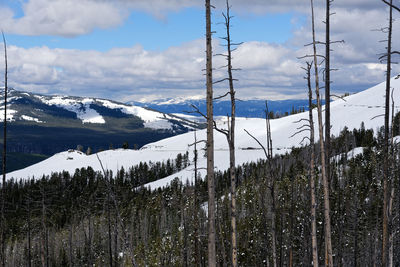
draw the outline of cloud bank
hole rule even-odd
[[[65,49],[52,49],[45,47],[24,48],[13,46],[9,46],[10,85],[18,89],[37,92],[108,97],[122,101],[157,98],[176,95],[192,95],[204,93],[205,81],[203,74],[205,53],[205,40],[194,40],[176,47],[171,47],[164,51],[147,51],[139,45],[126,48],[116,48],[106,52]],[[113,1],[97,0],[31,0],[23,4],[24,16],[16,18],[11,9],[4,7],[0,9],[3,16],[0,20],[1,26],[7,32],[25,35],[53,35],[70,37],[87,34],[98,28],[105,29],[119,26],[132,10],[140,10],[161,18],[168,12],[191,7],[203,8],[202,1],[192,0],[117,0]],[[337,14],[332,17],[332,40],[345,40],[345,44],[334,44],[332,61],[333,67],[340,69],[333,73],[333,90],[340,92],[359,90],[384,80],[384,65],[379,63],[378,54],[385,51],[385,44],[378,41],[386,38],[385,34],[371,30],[387,26],[387,8],[378,1],[352,0],[348,1],[335,1],[331,10]],[[256,41],[244,43],[234,53],[234,67],[243,69],[235,74],[239,81],[236,85],[239,97],[297,98],[305,95],[305,85],[303,69],[304,61],[297,58],[311,52],[303,45],[311,42],[310,21],[303,25],[294,29],[293,36],[286,44],[275,44]],[[247,1],[231,0],[232,9],[238,13],[263,14],[282,12],[297,12],[308,17],[309,11],[309,0],[251,0]],[[324,41],[324,8],[320,0],[316,8],[317,34],[320,40]],[[394,48],[400,49],[400,24],[395,21]],[[215,56],[214,63],[215,68],[225,65],[223,58]],[[215,72],[215,79],[224,77],[225,72],[222,68]],[[225,1],[219,0],[214,3],[218,11],[222,9]],[[216,86],[217,94],[226,90],[226,85],[220,84]],[[214,44],[215,53],[224,52],[216,40]],[[219,20],[219,12],[214,12],[214,20]],[[393,71],[399,74],[400,68],[395,65]],[[320,47],[321,54],[324,48]]]

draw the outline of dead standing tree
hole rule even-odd
[[[4,90],[4,110],[3,133],[3,146],[2,169],[3,175],[2,179],[2,183],[1,218],[1,248],[2,266],[5,266],[5,229],[6,225],[5,216],[5,193],[6,171],[6,150],[7,146],[6,142],[7,138],[6,139],[7,131],[7,108],[8,78],[8,73],[7,50],[7,46],[5,37],[3,31],[2,34],[4,47],[5,65],[5,72],[4,81],[5,85]]]
[[[276,200],[275,191],[275,174],[273,170],[272,163],[273,154],[272,139],[270,121],[270,113],[269,113],[267,101],[266,102],[266,108],[265,112],[266,116],[266,128],[267,134],[266,147],[254,136],[245,129],[244,130],[250,137],[254,139],[263,150],[267,161],[267,165],[269,170],[269,174],[267,176],[265,180],[267,186],[270,192],[271,202],[269,209],[271,213],[271,235],[272,243],[271,241],[272,253],[273,267],[277,267],[277,257],[276,240],[277,242],[276,233],[276,205],[275,198]]]
[[[318,56],[316,48],[315,26],[314,11],[314,7],[313,0],[311,0],[312,22],[312,33],[313,43],[312,41],[313,50],[315,83],[315,87],[317,103],[319,131],[321,162],[321,170],[323,182],[324,200],[324,207],[325,229],[325,244],[326,250],[325,265],[329,267],[333,267],[333,258],[332,251],[331,234],[330,211],[329,188],[329,183],[326,172],[326,162],[325,147],[323,135],[322,109],[321,104],[319,83],[318,62]]]
[[[318,260],[317,238],[316,215],[316,203],[315,182],[316,178],[315,167],[315,141],[314,126],[313,115],[312,102],[313,98],[312,96],[311,73],[312,63],[306,62],[307,66],[303,68],[306,72],[306,76],[305,78],[307,81],[309,101],[309,119],[303,119],[297,122],[304,121],[308,123],[297,129],[301,131],[296,133],[296,134],[301,132],[304,126],[309,127],[310,137],[305,137],[305,139],[309,139],[310,143],[311,156],[310,157],[310,184],[311,206],[310,210],[311,218],[311,229],[312,251],[312,258],[314,267],[319,267]]]
[[[391,213],[389,209],[390,205],[389,204],[391,197],[390,193],[391,191],[392,184],[389,178],[389,134],[390,100],[391,78],[391,74],[392,54],[399,53],[396,51],[392,52],[392,41],[393,19],[393,9],[394,5],[392,0],[388,1],[382,1],[389,6],[389,25],[387,29],[388,38],[387,41],[387,52],[379,60],[386,60],[387,65],[386,74],[385,106],[384,123],[384,146],[383,181],[383,214],[382,237],[382,266],[391,266],[392,263],[388,261],[389,253],[389,237],[391,234],[390,224],[391,226],[391,219],[389,215]]]
[[[206,78],[207,92],[206,96],[207,108],[207,173],[208,195],[208,267],[216,267],[216,247],[215,242],[216,238],[215,225],[215,189],[214,166],[214,137],[213,130],[214,126],[213,113],[213,88],[212,65],[212,42],[211,19],[211,5],[210,0],[205,0],[206,16]]]
[[[387,53],[380,57],[381,61],[385,59],[387,64],[386,75],[385,107],[384,122],[384,154],[383,187],[384,200],[383,207],[383,223],[382,230],[383,228],[382,239],[382,266],[393,266],[393,245],[392,220],[392,204],[394,196],[394,188],[393,181],[390,181],[389,172],[390,159],[389,152],[389,135],[390,127],[389,123],[390,111],[390,101],[391,79],[391,74],[392,54],[400,54],[400,51],[392,51],[393,16],[393,9],[394,9],[400,12],[400,8],[398,6],[394,5],[392,0],[388,1],[382,0],[385,4],[389,6],[389,25],[387,29],[388,38],[387,41]]]
[[[231,256],[232,266],[235,267],[238,265],[237,260],[237,241],[236,218],[236,176],[235,169],[236,165],[235,156],[235,134],[236,112],[236,102],[234,85],[234,81],[238,80],[233,78],[233,71],[238,70],[232,67],[232,52],[236,49],[232,48],[241,44],[241,43],[236,44],[232,43],[230,30],[231,28],[231,19],[233,18],[230,13],[230,9],[229,0],[226,0],[226,14],[222,13],[226,30],[226,36],[221,39],[226,40],[227,54],[217,54],[226,58],[227,64],[225,67],[227,68],[228,77],[214,83],[219,83],[227,80],[229,84],[229,91],[225,94],[217,98],[218,99],[224,98],[226,96],[230,95],[231,105],[231,116],[227,115],[228,130],[218,128],[216,123],[214,123],[215,129],[226,136],[229,148],[230,167],[229,169],[231,184],[231,249],[232,247]]]

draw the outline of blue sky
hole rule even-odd
[[[204,67],[204,2],[196,0],[3,0],[0,4],[0,27],[5,31],[9,47],[10,84],[17,89],[43,93],[106,97],[121,101],[140,100],[179,96],[189,97],[204,94],[204,79],[202,71]],[[246,98],[280,99],[305,97],[302,66],[306,63],[298,57],[309,52],[303,45],[310,42],[309,0],[231,0],[233,19],[231,33],[235,42],[244,42],[234,53],[234,66],[243,69],[236,74],[239,81],[236,85],[239,96]],[[373,0],[334,1],[333,10],[336,14],[332,22],[332,39],[343,40],[347,43],[334,46],[333,65],[341,70],[333,74],[335,91],[339,93],[358,91],[383,81],[384,65],[378,63],[376,54],[384,51],[384,44],[378,42],[385,37],[371,29],[385,27],[387,11],[385,6]],[[215,53],[224,53],[219,37],[225,36],[222,13],[225,4],[225,0],[214,0],[215,9],[213,14],[214,48]],[[317,36],[322,40],[324,35],[324,6],[322,1],[316,1]],[[224,77],[225,71],[219,67],[224,65],[223,58],[214,57],[215,79]],[[224,92],[226,85],[216,85],[216,91]],[[394,37],[400,33],[397,26]],[[400,47],[399,39],[393,44]],[[400,71],[395,65],[394,71]]]
[[[118,47],[130,47],[139,43],[145,50],[164,50],[172,46],[177,46],[189,41],[202,38],[204,35],[204,11],[198,8],[186,8],[177,12],[169,12],[162,18],[158,18],[148,13],[136,11],[132,12],[129,16],[122,24],[110,29],[96,29],[85,35],[70,37],[44,35],[36,36],[31,36],[16,34],[7,34],[8,43],[21,47],[28,48],[38,46],[46,46],[50,48],[57,48],[106,51]],[[293,28],[301,26],[300,24],[295,25],[291,22],[294,18],[298,19],[302,19],[301,15],[297,15],[293,12],[285,12],[287,13],[256,15],[242,14],[240,15],[234,14],[232,29],[232,34],[238,42],[258,41],[274,43],[283,43],[289,40],[292,36]],[[216,19],[214,23],[214,28],[217,32],[216,37],[224,36],[223,16],[218,17],[219,10],[214,15]],[[21,8],[21,3],[14,2],[10,5],[16,13],[16,18],[23,17],[23,12]]]

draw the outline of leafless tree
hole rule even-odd
[[[206,98],[207,106],[207,172],[208,194],[208,267],[216,267],[216,249],[215,242],[216,238],[215,229],[215,192],[214,169],[214,138],[213,131],[214,127],[213,112],[213,88],[212,65],[212,42],[211,19],[211,5],[210,0],[205,0],[206,16],[206,74],[207,94]]]
[[[391,68],[392,46],[393,13],[393,5],[392,0],[390,0],[389,5],[389,25],[387,31],[388,35],[387,44],[387,52],[384,56],[380,58],[381,60],[385,58],[387,63],[386,78],[385,104],[384,127],[384,152],[383,189],[383,209],[382,242],[382,266],[388,266],[389,247],[388,245],[390,232],[389,225],[390,218],[389,217],[389,201],[390,197],[389,192],[390,192],[389,169],[389,134],[390,100],[391,78]]]
[[[226,30],[226,36],[222,38],[226,41],[227,50],[226,54],[217,54],[226,58],[227,64],[225,67],[227,68],[228,77],[215,82],[216,83],[224,81],[228,81],[229,85],[229,91],[225,94],[217,98],[220,99],[229,95],[231,103],[231,116],[227,115],[228,130],[218,128],[216,123],[214,123],[215,129],[226,136],[229,148],[230,167],[229,169],[231,184],[231,248],[232,246],[231,256],[232,266],[237,267],[237,241],[236,218],[236,175],[235,170],[236,166],[235,155],[235,135],[236,113],[236,102],[234,84],[233,71],[237,70],[232,67],[232,53],[235,49],[232,47],[239,45],[232,42],[230,28],[231,30],[231,19],[233,18],[230,13],[230,9],[229,0],[226,0],[226,14],[222,13]]]
[[[324,207],[325,229],[325,236],[326,254],[325,265],[329,267],[333,267],[333,259],[332,250],[331,233],[330,212],[329,189],[329,182],[327,178],[326,169],[326,162],[325,147],[323,135],[322,109],[321,104],[319,83],[318,62],[318,58],[316,46],[315,29],[314,9],[313,0],[311,0],[312,22],[312,29],[313,43],[312,41],[314,62],[315,87],[317,103],[318,115],[319,132],[321,161],[321,170],[323,182],[324,200]]]
[[[326,29],[325,52],[325,147],[326,157],[329,158],[330,156],[330,135],[331,135],[330,131],[331,127],[330,116],[330,95],[331,97],[330,88],[331,81],[330,76],[330,54],[331,50],[330,46],[331,42],[330,37],[330,15],[331,17],[330,8],[331,4],[334,0],[326,0],[326,19],[325,23]],[[327,178],[330,182],[330,162],[328,161],[326,165],[327,169]]]
[[[308,87],[309,105],[309,119],[308,119],[310,131],[310,148],[311,152],[310,163],[310,185],[311,203],[311,207],[310,211],[311,215],[311,235],[312,245],[313,267],[319,267],[318,260],[317,238],[316,217],[316,204],[315,181],[316,176],[315,171],[315,143],[314,126],[312,104],[312,94],[311,75],[311,71],[312,65],[308,61],[306,69],[305,67],[306,73],[306,78]]]
[[[2,185],[2,192],[1,215],[1,236],[2,242],[1,240],[2,252],[2,266],[5,266],[5,229],[6,225],[5,216],[5,194],[6,172],[6,157],[7,141],[6,143],[7,137],[7,108],[8,78],[8,73],[7,50],[7,45],[5,37],[3,31],[2,34],[4,47],[5,65],[5,72],[4,81],[5,85],[4,90],[4,111],[3,134],[3,146],[2,169],[3,174]]]
[[[272,161],[273,155],[272,139],[270,121],[270,114],[268,108],[268,104],[266,101],[266,108],[265,112],[266,116],[266,128],[267,136],[266,134],[267,139],[266,141],[267,145],[266,147],[254,136],[245,129],[245,131],[250,137],[254,139],[263,150],[267,160],[267,164],[269,172],[265,180],[267,188],[269,188],[271,200],[270,204],[268,208],[271,214],[271,235],[272,243],[271,241],[272,253],[273,267],[277,267],[277,254],[276,243],[277,239],[276,234],[276,205],[275,198],[276,200],[275,191],[275,175],[273,171]]]

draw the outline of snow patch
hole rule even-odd
[[[41,121],[37,118],[31,117],[26,115],[22,115],[21,118],[23,120],[29,121],[33,121],[39,123],[43,123],[43,121]]]
[[[146,109],[141,107],[124,105],[111,102],[111,101],[100,99],[96,99],[96,101],[100,102],[106,107],[112,109],[118,109],[122,112],[126,114],[133,115],[141,118],[145,122],[144,125],[145,127],[153,129],[172,129],[172,124],[166,120],[167,118],[166,116],[162,116],[162,113],[157,112]]]
[[[48,105],[54,105],[65,109],[72,112],[76,113],[78,118],[84,123],[88,123],[105,124],[104,118],[94,110],[89,107],[94,102],[93,99],[86,98],[81,101],[62,96],[56,96],[49,98],[42,96],[35,96],[38,98],[44,103]]]

